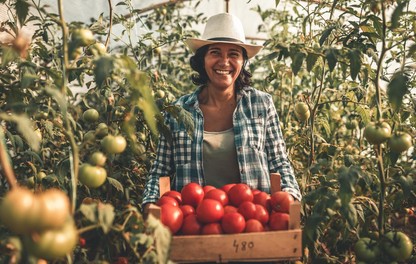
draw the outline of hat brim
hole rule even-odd
[[[245,44],[245,43],[229,41],[210,40],[206,40],[194,38],[190,38],[186,40],[186,42],[187,46],[194,52],[203,46],[211,44],[220,43],[224,43],[237,45],[242,47],[246,50],[248,58],[251,58],[255,56],[263,47],[264,46],[259,45]]]

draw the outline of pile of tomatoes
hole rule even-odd
[[[170,190],[163,194],[156,203],[160,208],[161,212],[160,217],[161,222],[170,229],[173,235],[198,235],[221,234],[229,234],[283,230],[287,230],[289,226],[289,211],[290,205],[294,202],[294,198],[289,193],[282,191],[278,191],[271,194],[255,189],[251,189],[248,185],[243,183],[229,184],[225,185],[220,188],[216,188],[208,185],[204,187],[196,183],[189,183],[183,187],[181,191]]]

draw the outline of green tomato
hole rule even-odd
[[[391,151],[398,153],[405,151],[411,147],[412,145],[412,138],[408,133],[402,132],[396,132],[389,140],[389,144]]]
[[[68,254],[72,252],[76,245],[78,241],[78,231],[71,217],[63,226],[59,228],[48,229],[43,232],[39,233],[35,236],[26,236],[23,238],[23,242],[29,254],[39,258],[50,260],[61,258]]]
[[[95,41],[94,35],[93,35],[92,31],[86,28],[77,28],[72,32],[71,39],[73,42],[77,44],[77,46],[87,46],[93,44]]]
[[[103,123],[99,123],[97,126],[96,131],[95,129],[95,134],[97,138],[102,138],[107,135],[109,130],[107,124]]]
[[[309,108],[307,104],[303,102],[297,102],[295,106],[295,115],[298,119],[298,120],[302,122],[308,120],[309,116],[310,118],[310,113]]]
[[[98,121],[100,115],[98,111],[96,109],[92,108],[90,108],[83,112],[83,120],[86,122],[94,122]]]
[[[88,55],[99,56],[107,54],[107,50],[106,46],[102,43],[101,42],[97,42],[91,45],[87,48],[86,53]]]
[[[123,136],[119,135],[115,136],[111,135],[107,135],[107,136],[103,138],[101,142],[101,146],[106,153],[111,154],[117,154],[122,153],[125,149],[127,145],[127,141],[126,140]]]
[[[88,163],[85,163],[80,166],[79,171],[79,176],[78,174],[79,180],[80,182],[85,185],[89,188],[97,188],[104,184],[107,178],[107,173],[105,169],[103,167],[97,166],[92,165]]]
[[[389,124],[385,122],[377,122],[379,123],[369,122],[371,123],[367,124],[364,130],[364,136],[370,144],[374,144],[376,145],[380,144],[384,142],[391,137],[391,128]]]
[[[376,241],[371,239],[367,237],[363,237],[358,240],[354,246],[354,249],[357,259],[361,261],[372,263],[374,263],[377,259],[380,254],[380,250],[378,245]]]
[[[107,158],[104,153],[103,153],[99,151],[95,152],[90,156],[89,161],[92,165],[100,166],[103,167],[105,165]]]
[[[411,255],[413,250],[413,244],[409,237],[405,234],[401,232],[400,232],[391,231],[386,233],[382,241],[382,246],[384,250],[393,260],[398,261],[404,261],[410,258]]]
[[[17,234],[27,234],[31,232],[36,229],[38,223],[41,216],[39,213],[40,207],[39,202],[33,192],[25,188],[21,187],[14,187],[8,192],[0,202],[0,222],[10,230]]]

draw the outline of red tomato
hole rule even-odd
[[[226,205],[225,207],[224,205],[224,214],[232,212],[238,212],[238,208],[234,206],[230,205]]]
[[[156,203],[156,205],[161,206],[165,204],[170,204],[170,205],[178,207],[179,206],[178,202],[175,198],[167,196],[163,196],[159,198],[159,199]]]
[[[203,226],[201,232],[202,235],[221,234],[223,234],[223,231],[220,223],[218,222],[214,222],[216,223],[210,223]]]
[[[230,204],[235,206],[238,207],[241,203],[245,201],[249,201],[252,202],[253,200],[253,194],[251,189],[247,184],[241,183],[237,183],[227,192]]]
[[[255,219],[259,220],[263,225],[266,225],[268,223],[269,219],[269,212],[263,206],[259,204],[255,204],[256,210],[254,218]]]
[[[228,204],[229,200],[227,195],[226,192],[221,189],[213,189],[205,193],[204,199],[211,199],[219,201],[224,206]]]
[[[256,205],[252,202],[248,201],[243,201],[239,206],[238,208],[238,212],[243,215],[246,221],[255,217],[256,211]]]
[[[250,219],[246,222],[246,226],[244,232],[248,233],[255,232],[261,232],[265,231],[264,227],[262,223],[256,219]]]
[[[288,230],[289,224],[289,214],[280,212],[275,212],[270,215],[269,226],[271,231],[272,230]]]
[[[178,202],[179,205],[182,204],[182,200],[181,193],[177,191],[173,190],[171,190],[166,192],[161,196],[164,197],[162,196],[167,196],[175,198]]]
[[[264,192],[260,192],[256,194],[255,193],[253,197],[253,201],[255,204],[259,204],[266,208],[267,211],[271,211],[270,199],[270,195],[268,193]]]
[[[195,214],[196,212],[195,213],[195,208],[189,205],[180,205],[179,207],[182,211],[183,213],[183,215],[184,219],[187,215],[191,214]]]
[[[201,222],[206,224],[207,223],[219,222],[224,215],[224,209],[222,205],[219,201],[211,199],[205,199],[201,201],[196,210],[197,219]]]
[[[292,195],[287,192],[281,191],[277,191],[272,194],[270,198],[270,204],[273,211],[278,212],[289,213],[289,211],[290,205],[294,203],[294,199]]]
[[[252,192],[254,197],[256,194],[257,194],[261,192],[261,191],[257,189],[253,189]]]
[[[221,187],[220,189],[221,189],[227,193],[228,193],[229,190],[235,185],[237,184],[233,183],[229,183],[231,184],[227,184]]]
[[[197,219],[196,215],[195,214],[191,214],[189,215],[188,215],[184,218],[182,226],[180,230],[180,234],[183,235],[198,235],[201,233],[202,225]]]
[[[183,214],[181,210],[178,206],[174,206],[170,204],[164,204],[160,206],[161,213],[161,217],[160,219],[163,224],[169,228],[172,233],[172,234],[176,234],[181,227],[182,226],[183,218]]]
[[[224,215],[223,219],[222,217],[221,225],[224,232],[225,233],[229,234],[240,233],[244,231],[246,223],[244,218],[240,213],[236,212],[232,212]]]
[[[202,186],[197,183],[192,182],[187,184],[183,187],[181,191],[182,201],[183,204],[187,204],[193,206],[195,209],[202,200],[204,196],[204,192]]]
[[[208,193],[210,190],[216,189],[217,188],[211,185],[205,185],[203,188],[204,194]]]

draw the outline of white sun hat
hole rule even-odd
[[[248,58],[251,58],[257,54],[261,50],[263,46],[257,45],[247,44],[246,42],[244,30],[241,22],[237,17],[231,14],[227,13],[220,13],[209,18],[206,24],[203,34],[201,38],[190,38],[186,40],[186,43],[190,49],[194,52],[201,47],[209,44],[220,43],[228,43],[237,45],[243,47],[247,52]]]

